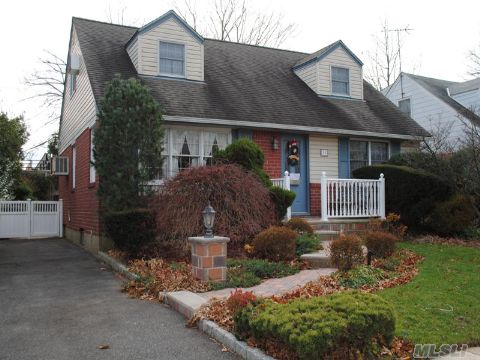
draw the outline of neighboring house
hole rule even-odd
[[[480,78],[460,83],[415,75],[406,73],[402,73],[391,86],[383,90],[383,94],[408,115],[423,127],[434,134],[448,132],[448,140],[454,147],[459,145],[459,140],[463,135],[463,121],[472,121],[480,124],[480,82]]]
[[[64,199],[66,237],[82,238],[84,242],[98,242],[99,226],[96,190],[100,180],[91,164],[93,129],[96,124],[99,101],[104,93],[105,83],[118,74],[139,79],[147,86],[166,112],[164,117],[166,132],[163,177],[171,177],[186,167],[206,164],[212,153],[212,146],[224,147],[239,137],[248,137],[258,144],[265,153],[265,169],[272,178],[280,178],[286,169],[292,173],[292,188],[297,194],[292,210],[294,214],[320,215],[320,177],[323,170],[332,178],[349,178],[355,168],[385,161],[392,155],[401,152],[404,144],[428,133],[408,117],[363,79],[362,63],[340,40],[313,54],[255,46],[203,38],[173,12],[169,12],[141,28],[117,25],[73,17],[64,98],[60,128],[59,153],[70,158],[70,173],[60,178],[60,197]],[[298,144],[300,158],[297,164],[288,164],[287,145],[294,141]]]

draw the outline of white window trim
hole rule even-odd
[[[330,87],[331,93],[333,96],[337,96],[342,97],[351,98],[351,73],[350,68],[342,66],[330,65]],[[344,69],[348,71],[348,94],[335,93],[333,90],[333,77],[332,72],[333,68]]]
[[[350,138],[349,141],[360,141],[367,142],[368,144],[367,149],[368,147],[368,166],[372,165],[371,158],[371,144],[372,142],[377,143],[386,143],[387,145],[387,160],[389,160],[391,156],[391,141],[387,140],[378,139],[355,138]],[[350,158],[350,153],[349,156]]]
[[[73,191],[76,187],[76,152],[76,147],[74,144],[72,147],[72,189]]]
[[[94,165],[91,163],[94,161],[94,157],[93,153],[94,145],[93,143],[94,139],[94,127],[90,128],[90,154],[89,173],[89,180],[90,184],[92,184],[96,182],[96,169]]]
[[[198,128],[194,127],[174,126],[170,126],[165,128],[165,136],[168,137],[168,145],[166,157],[167,164],[167,174],[166,178],[170,178],[176,175],[172,173],[173,163],[173,141],[172,130],[193,130],[199,132],[199,164],[198,166],[202,166],[205,159],[204,152],[203,145],[204,147],[204,132],[212,132],[223,133],[227,135],[227,145],[232,143],[232,130],[229,128]]]
[[[163,76],[167,77],[183,79],[187,78],[186,72],[187,54],[187,48],[186,44],[179,42],[168,40],[164,40],[160,39],[157,43],[157,54],[158,74],[159,76]],[[162,73],[160,70],[160,44],[161,42],[179,45],[182,45],[184,48],[184,58],[183,71],[183,75],[172,74],[168,73]]]

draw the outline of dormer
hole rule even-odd
[[[340,40],[316,52],[307,56],[296,63],[293,68],[294,73],[303,80],[317,95],[355,99],[363,100],[363,77],[362,68],[363,64],[359,58]]]
[[[139,75],[157,76],[198,81],[204,81],[204,39],[180,17],[172,10],[140,28],[127,43],[126,49]]]

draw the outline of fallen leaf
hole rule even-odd
[[[110,346],[106,344],[101,344],[103,345],[98,345],[97,348],[103,350],[109,349],[110,347]]]

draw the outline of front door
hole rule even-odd
[[[307,166],[308,162],[307,143],[306,137],[298,134],[283,134],[281,143],[282,155],[282,169],[284,173],[286,169],[290,174],[291,190],[296,193],[296,197],[292,206],[292,214],[304,215],[309,213],[308,209],[308,170]]]

